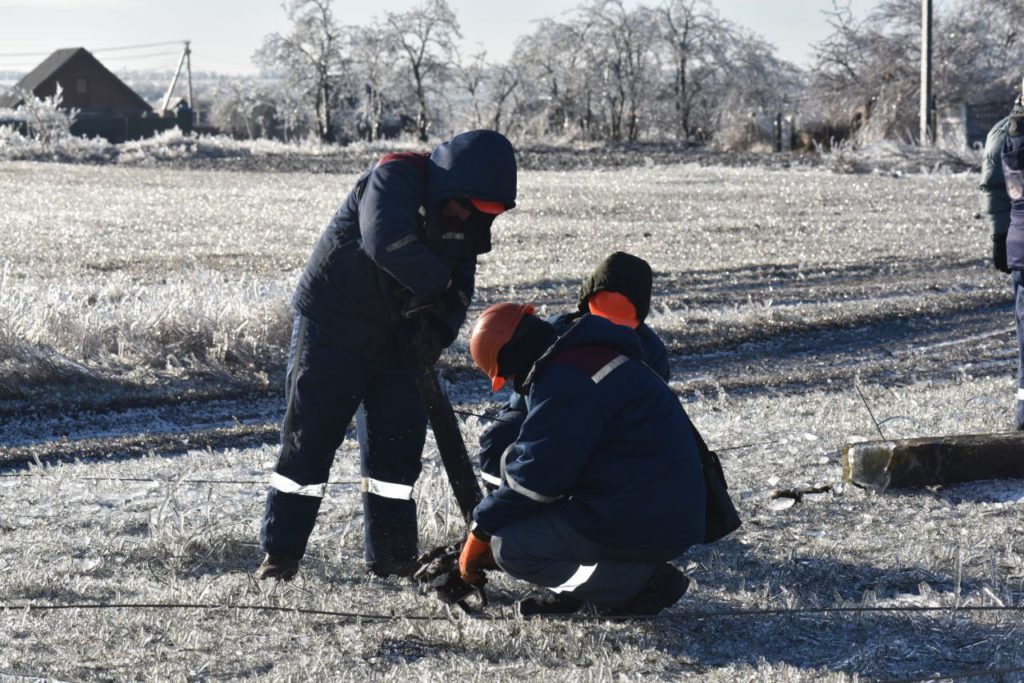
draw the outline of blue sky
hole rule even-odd
[[[29,70],[49,52],[62,47],[83,46],[92,50],[191,39],[194,69],[236,73],[254,73],[250,58],[266,34],[287,29],[286,17],[278,0],[173,0],[165,3],[154,0],[0,0],[0,71]],[[781,56],[799,64],[808,64],[811,43],[826,36],[829,31],[823,11],[832,7],[832,0],[713,0],[721,14],[756,31],[778,47]],[[511,51],[516,38],[531,31],[531,21],[564,13],[579,5],[579,0],[517,0],[513,2],[495,2],[488,0],[449,0],[459,17],[467,48],[484,45],[493,59],[505,59]],[[127,69],[174,68],[180,48],[172,45],[102,52],[96,55],[114,70]],[[335,16],[344,24],[364,24],[385,11],[401,11],[418,4],[415,0],[335,0]],[[861,14],[874,4],[874,0],[850,0],[854,10]]]

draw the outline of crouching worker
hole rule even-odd
[[[496,566],[512,576],[550,590],[517,603],[521,615],[573,613],[588,602],[608,615],[653,615],[675,603],[686,591],[689,581],[671,562],[693,544],[705,542],[705,481],[694,429],[674,394],[641,360],[640,342],[632,329],[586,313],[559,338],[552,325],[534,316],[532,306],[503,303],[488,308],[475,323],[470,343],[471,355],[498,391],[507,380],[527,399],[527,414],[516,441],[501,459],[500,486],[475,508],[473,526],[460,558],[460,573],[470,583],[480,581],[480,569]]]
[[[624,252],[613,252],[582,282],[577,311],[558,315],[547,319],[558,334],[564,333],[587,312],[597,315],[634,330],[640,342],[641,360],[667,382],[670,371],[666,347],[657,334],[644,323],[650,309],[653,275],[651,267],[645,260]],[[503,453],[515,440],[526,416],[526,401],[524,396],[514,392],[509,401],[499,412],[495,419],[481,434],[476,455],[480,464],[481,476],[488,491],[494,490],[500,483],[500,460]]]

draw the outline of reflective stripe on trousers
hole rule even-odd
[[[311,497],[324,498],[326,487],[326,483],[302,485],[275,472],[271,474],[269,485],[273,488],[284,493],[288,493]]]
[[[364,477],[361,481],[360,486],[360,491],[364,493],[370,493],[381,497],[399,500],[412,500],[413,486],[382,481],[368,477]]]
[[[591,565],[581,565],[577,571],[564,583],[558,586],[553,587],[549,589],[556,593],[570,592],[582,586],[593,574],[597,568],[596,564]]]

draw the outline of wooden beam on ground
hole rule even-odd
[[[1024,433],[999,433],[867,442],[846,445],[843,450],[844,480],[880,492],[892,487],[920,487],[932,485],[945,485],[985,479],[1024,478]]]

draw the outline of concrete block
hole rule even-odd
[[[866,442],[846,445],[843,450],[844,480],[880,492],[890,488],[944,485],[986,479],[1024,478],[1024,432],[919,438],[902,440]]]

